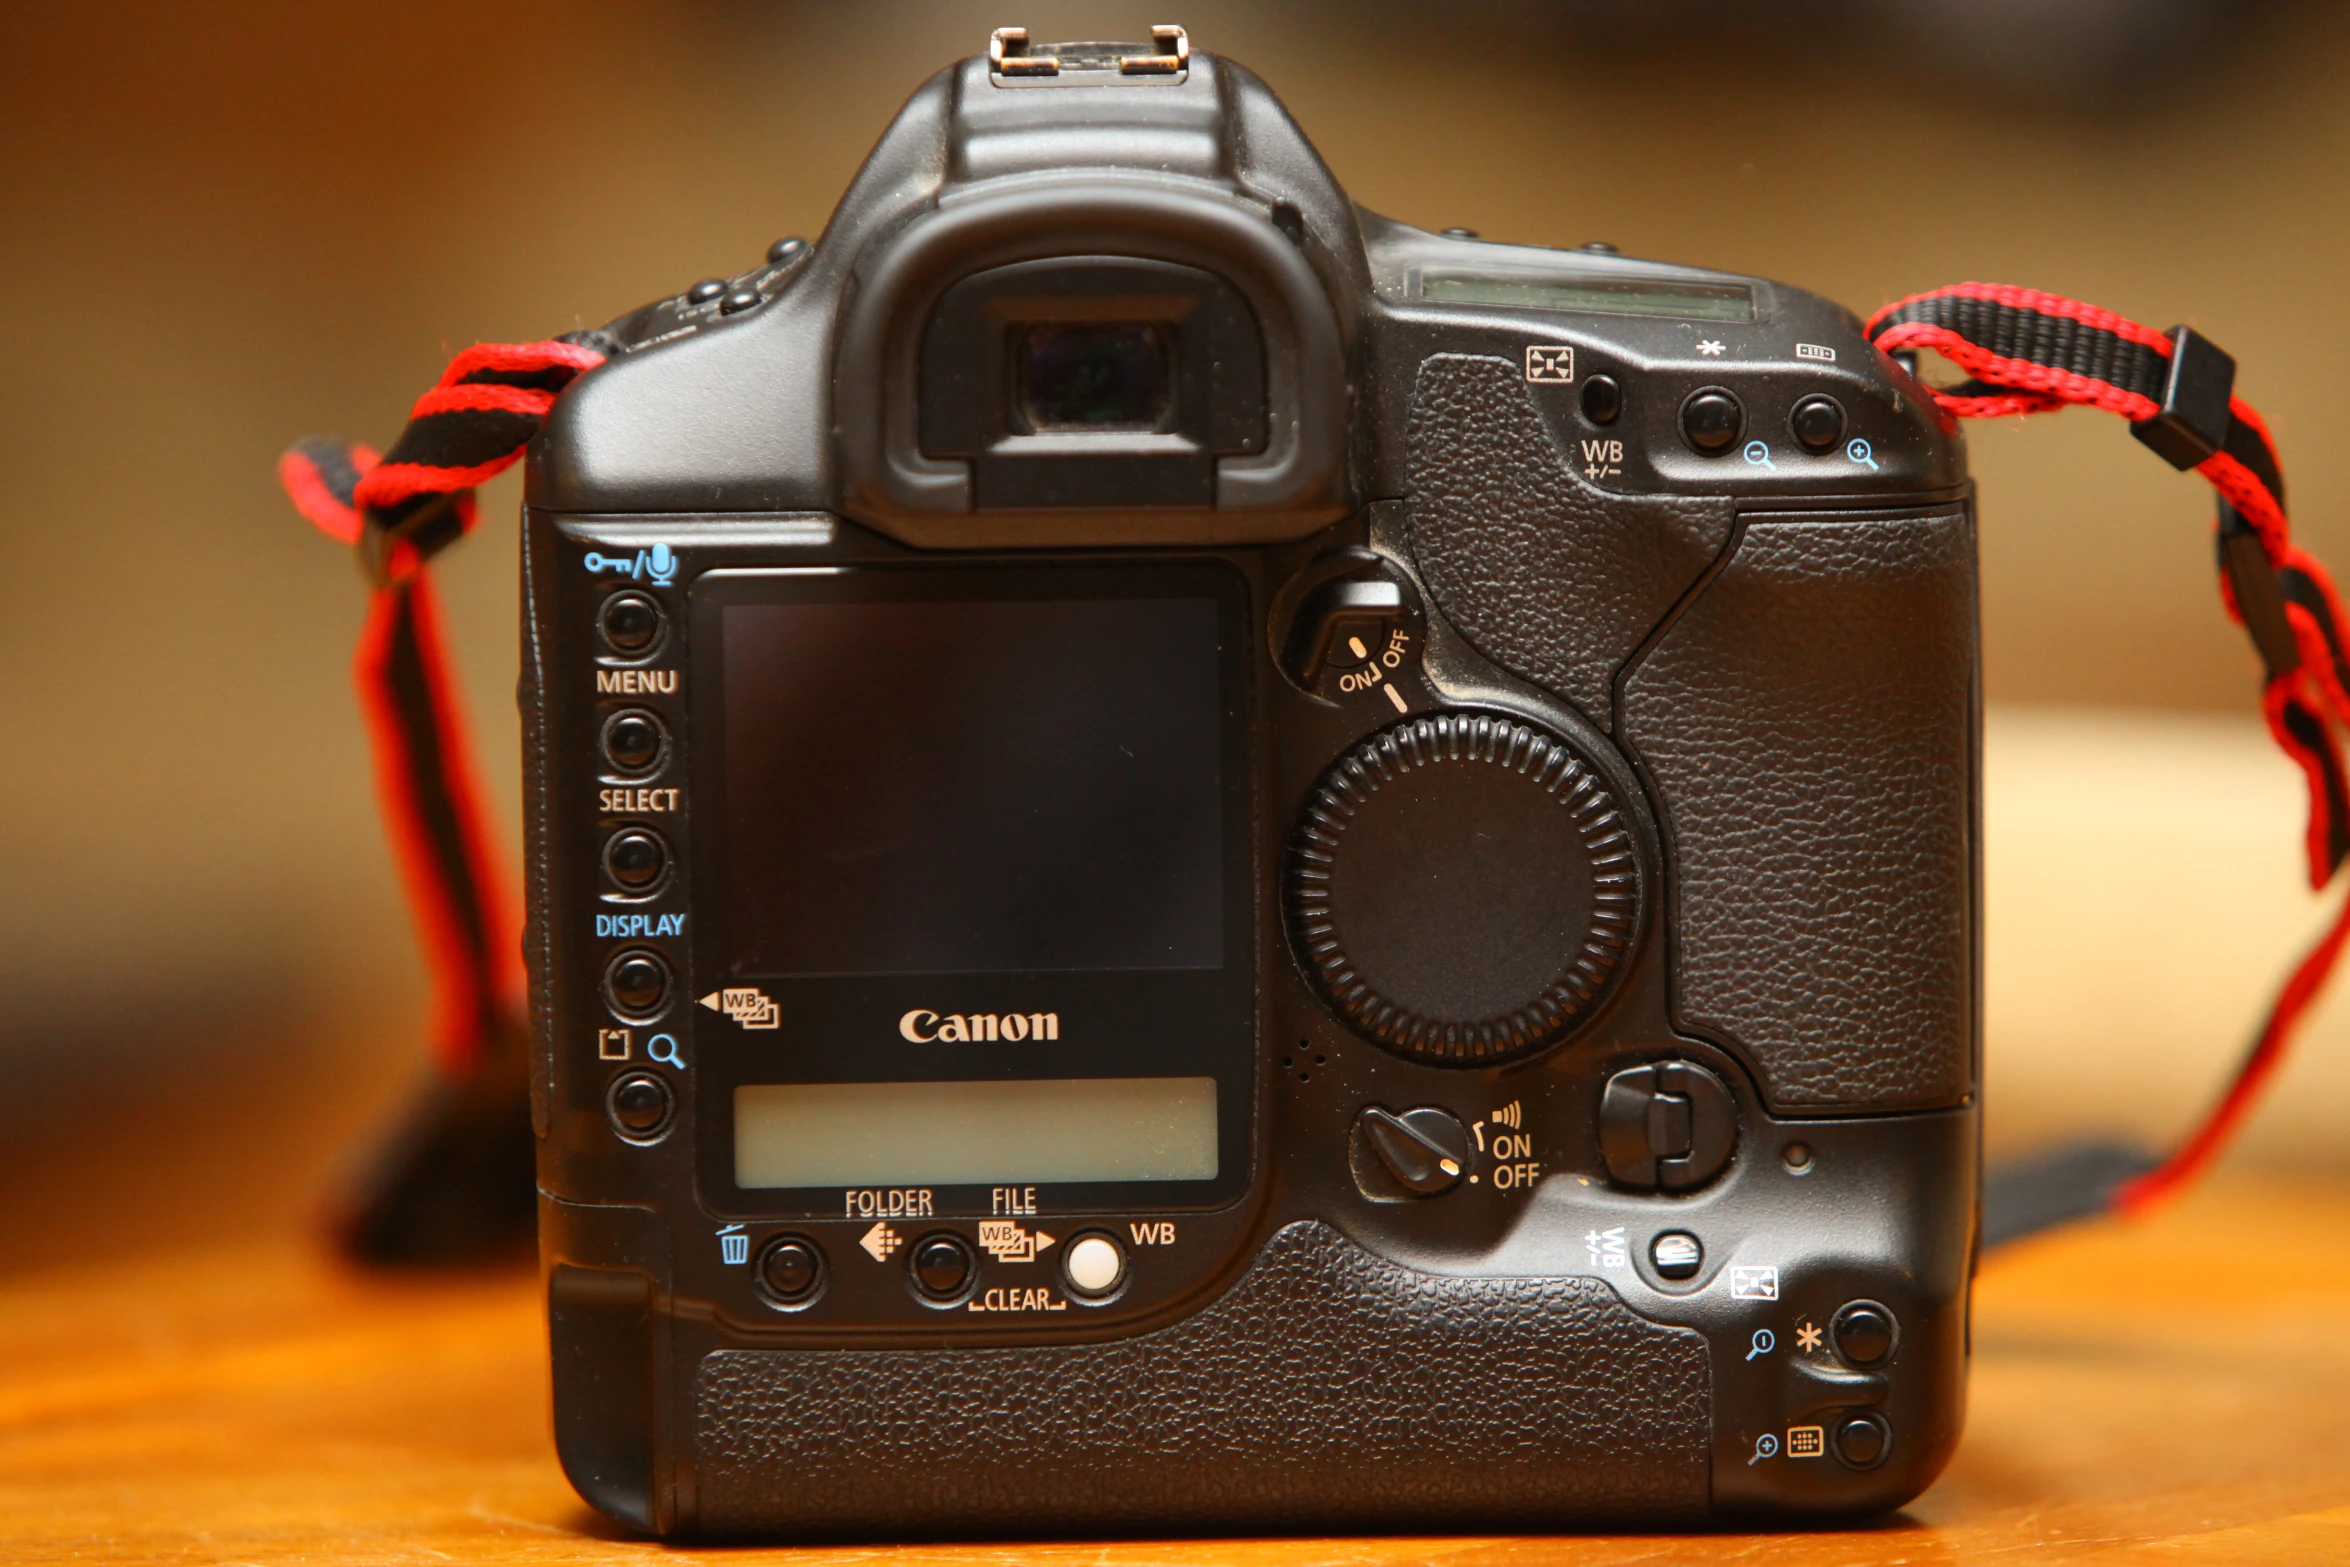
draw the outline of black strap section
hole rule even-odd
[[[2286,495],[2282,473],[2268,442],[2250,421],[2238,419],[2233,423],[2220,450],[2240,463],[2258,479],[2274,499],[2280,511],[2286,509]]]
[[[2272,567],[2261,540],[2240,513],[2223,501],[2216,545],[2220,569],[2227,578],[2239,614],[2270,679],[2292,672],[2301,666],[2300,646],[2284,611],[2287,598],[2282,574]]]
[[[1983,1179],[1980,1241],[1987,1250],[2066,1223],[2108,1212],[2114,1191],[2124,1183],[2157,1167],[2161,1160],[2141,1149],[2109,1142],[2066,1146],[2019,1162],[1991,1168]]]
[[[2326,821],[2328,866],[2337,869],[2350,853],[2350,785],[2346,785],[2340,760],[2318,716],[2299,701],[2289,701],[2282,706],[2282,721],[2303,755],[2314,761],[2320,772],[2327,804]]]
[[[359,542],[363,560],[373,582],[390,582],[397,574],[388,569],[395,546],[406,543],[419,559],[428,559],[463,536],[469,526],[457,492],[422,493],[373,512]]]
[[[482,889],[475,880],[450,782],[446,744],[430,688],[426,656],[415,611],[413,581],[386,589],[396,595],[386,653],[385,681],[400,728],[409,777],[406,792],[430,850],[435,876],[446,890],[445,905],[465,941],[478,977],[475,989],[489,1006],[490,988],[483,982],[494,969]]]
[[[2299,568],[2288,566],[2275,573],[2282,599],[2304,610],[2317,626],[2327,645],[2335,679],[2350,691],[2350,659],[2346,659],[2342,628],[2336,620],[2332,602],[2313,577]]]
[[[542,423],[539,415],[492,409],[467,409],[437,413],[410,420],[383,460],[388,464],[411,463],[434,467],[470,468],[496,460],[528,443]],[[576,373],[565,367],[562,372],[565,379]]]
[[[1871,322],[1871,339],[1896,325],[1916,321],[1948,329],[1994,354],[2095,379],[2160,403],[2168,377],[2169,359],[2158,351],[2107,330],[2068,317],[1976,297],[1940,295],[1909,301]]]

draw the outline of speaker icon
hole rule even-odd
[[[1522,1124],[1521,1101],[1512,1101],[1507,1105],[1490,1113],[1488,1119],[1490,1123],[1518,1130]]]

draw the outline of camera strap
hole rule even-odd
[[[2326,569],[2290,538],[2280,459],[2262,416],[2234,394],[2235,360],[2186,325],[2163,333],[2077,300],[2010,286],[1969,282],[1916,294],[1881,309],[1865,325],[1870,340],[1891,354],[1931,348],[1971,378],[1933,395],[1952,418],[2022,417],[2079,405],[2105,409],[2130,421],[2133,435],[2176,468],[2198,472],[2217,492],[2217,553],[2222,604],[2248,634],[2265,670],[2262,708],[2272,738],[2303,772],[2309,799],[2304,845],[2309,886],[2322,891],[2350,853],[2350,812],[2338,725],[2350,724],[2350,663],[2344,660],[2342,607]],[[2011,1235],[2103,1208],[2139,1212],[2178,1191],[2210,1164],[2255,1103],[2350,937],[2350,900],[2281,986],[2230,1085],[2191,1133],[2160,1162],[2071,1148],[2007,1176]]]
[[[415,1207],[466,1203],[450,1137],[515,1125],[522,1088],[518,916],[486,849],[481,789],[456,705],[427,561],[475,526],[474,488],[519,460],[564,387],[623,347],[609,330],[520,345],[478,345],[456,356],[380,462],[366,447],[329,437],[300,441],[279,460],[280,479],[297,508],[331,538],[357,549],[373,595],[353,670],[373,744],[380,801],[434,980],[436,1063],[453,1090],[426,1104],[400,1140],[363,1209],[413,1218]],[[2040,414],[2079,404],[2118,413],[2166,461],[2201,474],[2218,494],[2217,542],[2222,606],[2248,633],[2266,671],[2262,707],[2271,735],[2304,774],[2310,805],[2304,844],[2311,887],[2324,889],[2350,852],[2350,789],[2338,729],[2350,723],[2350,678],[2340,603],[2324,567],[2291,541],[2280,463],[2260,414],[2233,394],[2234,360],[2186,326],[2164,334],[2078,301],[2009,286],[1966,283],[1914,295],[1878,311],[1865,326],[1871,342],[1894,355],[1933,349],[1970,377],[1931,396],[1950,420]],[[2137,1151],[2080,1147],[1986,1179],[1986,1245],[2105,1209],[2140,1212],[2182,1188],[2212,1162],[2258,1098],[2350,937],[2349,902],[2282,986],[2226,1092],[2175,1150],[2158,1161]],[[368,1243],[367,1216],[352,1228],[363,1255],[398,1250]],[[473,1191],[476,1204],[497,1207],[495,1193]]]
[[[443,1261],[508,1250],[534,1221],[519,912],[488,846],[483,792],[458,702],[428,560],[476,524],[475,487],[517,461],[563,388],[606,355],[575,341],[478,346],[461,353],[412,409],[410,422],[387,454],[329,436],[303,440],[281,456],[278,477],[298,510],[329,537],[356,550],[372,591],[352,670],[373,750],[378,798],[432,981],[435,1084],[362,1180],[339,1224],[350,1249],[374,1261]]]

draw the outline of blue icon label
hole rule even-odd
[[[617,574],[663,586],[670,585],[675,579],[678,563],[672,550],[667,544],[656,544],[629,555],[608,555],[591,551],[583,558],[586,569],[592,574]]]
[[[680,913],[598,913],[596,917],[596,934],[599,938],[666,937],[682,935],[687,915]]]

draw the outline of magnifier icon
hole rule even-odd
[[[1750,465],[1760,466],[1775,472],[1775,465],[1771,460],[1769,448],[1766,443],[1760,440],[1748,442],[1743,451],[1743,456]]]
[[[1880,466],[1874,458],[1872,445],[1865,439],[1855,438],[1848,444],[1847,455],[1850,460],[1858,464],[1866,465],[1874,471],[1881,471]]]
[[[1774,1457],[1778,1451],[1778,1440],[1775,1434],[1765,1433],[1757,1438],[1753,1457],[1748,1462],[1749,1467],[1762,1460]]]
[[[1770,1353],[1775,1349],[1775,1336],[1771,1330],[1765,1328],[1756,1330],[1752,1336],[1750,1350],[1745,1359],[1750,1361],[1758,1356]]]
[[[684,1069],[685,1065],[674,1037],[666,1033],[652,1036],[647,1045],[647,1055],[654,1062]]]

